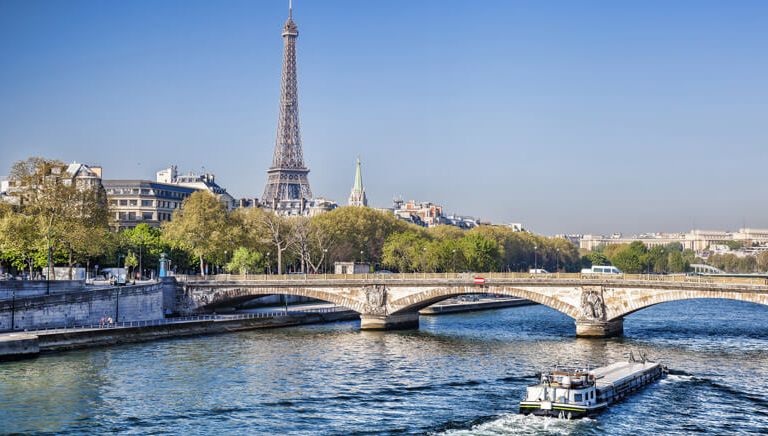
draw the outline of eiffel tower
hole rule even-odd
[[[312,194],[307,177],[309,170],[304,164],[299,125],[296,58],[296,42],[298,35],[298,27],[292,19],[292,4],[289,0],[289,13],[288,18],[283,27],[282,35],[284,44],[281,87],[281,94],[277,133],[272,165],[267,172],[268,178],[262,198],[262,203],[277,210],[278,203],[285,200],[308,200],[312,198]]]

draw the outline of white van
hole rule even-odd
[[[624,274],[619,269],[613,266],[595,265],[590,268],[586,268],[581,270],[581,274]]]
[[[550,273],[546,270],[542,268],[538,268],[534,269],[530,269],[529,271],[529,274],[548,274]]]

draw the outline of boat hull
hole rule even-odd
[[[519,409],[519,413],[525,415],[546,416],[569,419],[578,419],[593,416],[603,411],[608,405],[600,405],[592,407],[580,407],[569,404],[564,404],[554,403],[550,405],[544,405],[538,402],[522,402]]]

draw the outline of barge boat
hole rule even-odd
[[[540,383],[527,387],[525,399],[520,402],[520,413],[527,415],[551,416],[570,419],[592,416],[602,411],[610,405],[623,399],[632,393],[659,379],[667,372],[661,364],[644,360],[637,361],[631,356],[629,362],[618,362],[595,369],[582,369],[557,367],[552,371],[542,374]]]

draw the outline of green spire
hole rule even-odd
[[[359,157],[358,157],[356,165],[356,169],[354,182],[349,199],[348,205],[352,206],[367,206],[367,200],[363,184],[361,170],[361,163]]]
[[[359,158],[358,156],[357,161],[356,170],[354,183],[353,188],[353,192],[357,193],[361,193],[363,191],[363,187],[361,171],[361,163]]]

